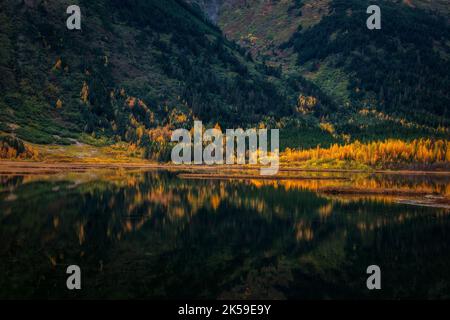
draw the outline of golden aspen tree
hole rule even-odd
[[[61,109],[63,105],[63,103],[61,99],[58,99],[56,103],[56,107],[57,109]]]
[[[89,100],[89,88],[86,82],[84,80],[80,94],[80,97],[83,103],[87,104]]]

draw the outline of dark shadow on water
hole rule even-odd
[[[450,298],[450,241],[450,210],[409,206],[379,199],[325,197],[304,188],[289,188],[252,182],[192,180],[180,180],[175,173],[154,173],[114,173],[88,179],[77,177],[58,179],[1,178],[0,199],[0,298],[204,298],[271,299]],[[72,263],[82,268],[82,290],[74,292],[66,289],[66,267]],[[373,264],[380,265],[382,272],[382,290],[374,292],[366,289],[366,268]]]

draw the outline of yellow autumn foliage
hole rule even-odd
[[[321,148],[319,145],[317,148],[305,150],[293,150],[288,148],[281,156],[281,160],[286,163],[293,162],[302,162],[312,160],[334,160],[353,161],[372,166],[383,164],[403,164],[416,163],[423,164],[450,163],[450,141],[446,140],[417,139],[409,142],[396,139],[387,139],[389,140],[372,142],[364,144],[358,141],[345,145],[341,145],[335,144],[328,148]]]
[[[63,105],[62,100],[60,99],[58,99],[56,103],[56,107],[57,109],[61,109]]]
[[[297,102],[297,108],[298,112],[305,114],[311,112],[318,103],[318,101],[316,97],[310,96],[305,96],[301,94],[302,95],[299,95]]]
[[[27,159],[40,160],[39,157],[39,151],[31,146],[29,145],[25,145],[23,151],[19,152],[17,148],[15,148],[7,143],[8,142],[0,141],[0,159],[7,159],[11,160],[14,159],[22,159],[20,160]]]
[[[80,97],[83,103],[88,103],[89,97],[89,88],[86,82],[83,82],[83,85],[80,93]]]

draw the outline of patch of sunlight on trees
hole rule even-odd
[[[24,159],[33,160],[40,160],[40,155],[38,150],[29,145],[24,144],[21,140],[10,136],[0,136],[0,159],[17,159],[26,160]]]
[[[440,164],[450,164],[450,141],[444,140],[418,139],[409,142],[395,139],[387,139],[389,140],[372,142],[364,144],[358,141],[345,145],[334,144],[329,148],[321,148],[319,145],[317,148],[305,150],[295,150],[287,148],[281,156],[281,163],[290,163],[313,162],[320,165],[329,162],[352,162],[373,167],[384,167],[391,164],[421,164],[425,165]]]

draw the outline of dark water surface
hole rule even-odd
[[[328,181],[286,181],[282,182],[190,180],[179,179],[174,172],[131,172],[115,171],[84,174],[68,174],[62,177],[2,176],[0,182],[0,298],[246,298],[279,299],[364,298],[450,298],[450,210],[445,208],[422,207],[398,203],[396,197],[326,196],[314,190]],[[382,186],[422,189],[440,193],[448,192],[448,181],[438,182],[425,178],[410,180],[399,177],[378,178],[353,181],[367,187]],[[69,291],[66,287],[66,268],[74,263],[82,269],[82,291]],[[382,290],[373,292],[366,289],[367,267],[373,264],[379,265],[382,272]]]

